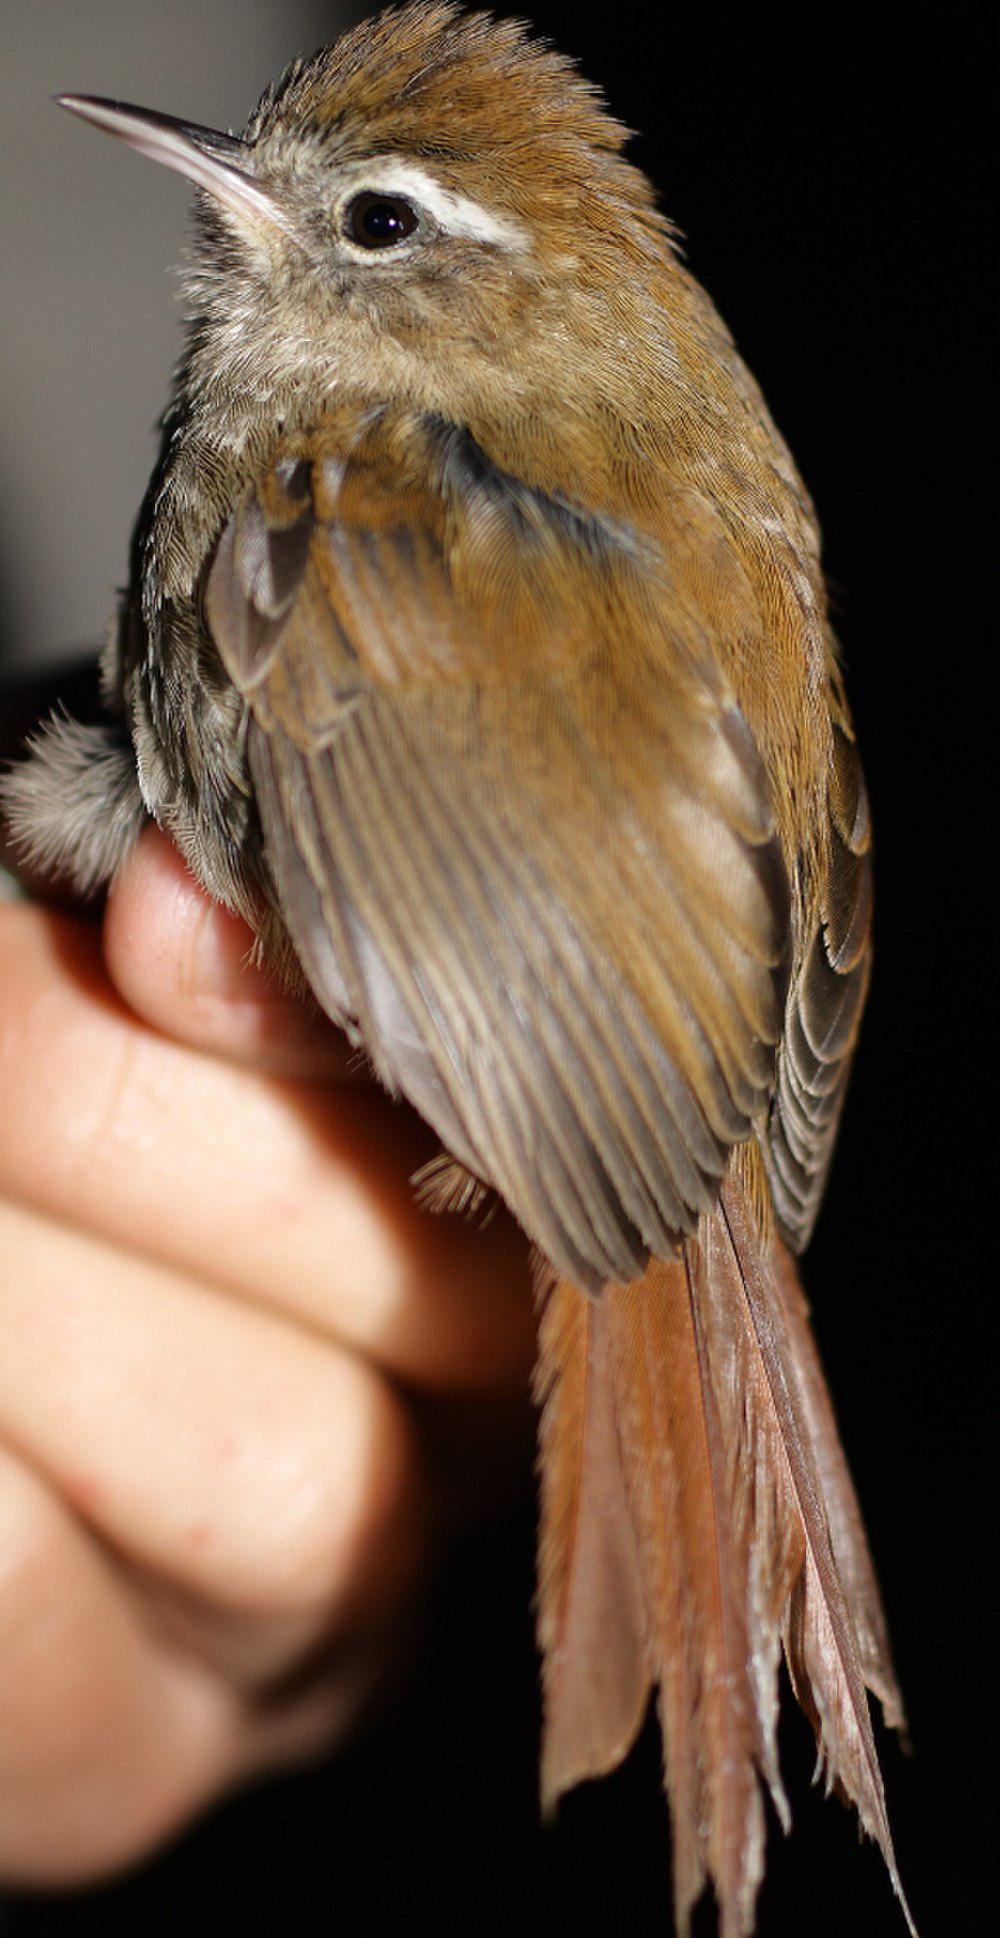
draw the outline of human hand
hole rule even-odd
[[[408,1179],[435,1147],[422,1125],[358,1075],[338,1034],[244,967],[248,931],[203,897],[162,835],[149,830],[112,891],[103,927],[27,904],[0,907],[0,1877],[50,1887],[112,1872],[165,1838],[215,1796],[255,1774],[306,1758],[338,1739],[397,1660],[435,1535],[487,1468],[511,1471],[522,1439],[533,1334],[525,1246],[502,1216],[485,1231],[417,1208]]]

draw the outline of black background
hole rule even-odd
[[[689,260],[728,321],[794,451],[819,508],[850,692],[869,778],[877,836],[877,969],[833,1180],[804,1276],[882,1579],[914,1739],[912,1758],[880,1739],[901,1869],[923,1936],[984,1932],[989,1844],[984,1791],[993,1739],[994,1406],[991,1095],[995,871],[991,798],[996,764],[986,680],[993,644],[985,609],[986,507],[994,462],[986,421],[992,366],[982,303],[989,236],[975,88],[986,57],[947,17],[876,37],[871,18],[821,10],[795,22],[755,7],[734,24],[713,10],[620,6],[585,24],[574,6],[537,6],[532,17],[603,83],[615,109],[645,136],[634,148],[688,239]],[[506,1520],[467,1545],[442,1580],[416,1667],[402,1696],[334,1765],[231,1803],[138,1877],[76,1901],[37,1900],[9,1910],[11,1932],[39,1938],[165,1930],[223,1938],[275,1933],[456,1934],[669,1933],[669,1851],[651,1738],[619,1777],[571,1797],[554,1832],[541,1832],[535,1813],[536,1698],[529,1612],[532,1567],[528,1493]],[[788,1715],[782,1742],[796,1825],[790,1841],[773,1834],[758,1923],[764,1938],[899,1938],[904,1928],[877,1859],[842,1808],[809,1789],[811,1746],[803,1725]],[[694,1929],[715,1929],[705,1905]]]

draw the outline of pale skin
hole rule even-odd
[[[342,1738],[401,1662],[415,1604],[442,1530],[483,1502],[483,1476],[523,1471],[533,1326],[525,1245],[501,1217],[484,1228],[415,1208],[408,1177],[435,1149],[421,1125],[374,1088],[335,1032],[246,966],[249,932],[206,901],[162,835],[148,830],[113,888],[102,924],[27,903],[0,906],[0,1879],[50,1887],[107,1876],[164,1840],[215,1797],[255,1774],[311,1757]]]

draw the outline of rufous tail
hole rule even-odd
[[[876,1581],[793,1261],[778,1238],[763,1236],[740,1184],[730,1177],[717,1206],[673,1260],[652,1260],[642,1279],[588,1299],[563,1279],[548,1282],[541,1321],[538,1383],[542,1504],[539,1565],[539,1625],[545,1708],[541,1793],[547,1809],[573,1784],[611,1769],[625,1757],[656,1691],[672,1823],[675,1914],[679,1938],[689,1930],[691,1908],[709,1879],[719,1901],[721,1938],[748,1938],[763,1866],[765,1785],[786,1828],[789,1812],[776,1761],[777,1671],[782,1648],[797,1698],[813,1725],[827,1784],[855,1803],[864,1829],[879,1843],[908,1921],[892,1846],[865,1687],[878,1694],[890,1725],[904,1724]]]

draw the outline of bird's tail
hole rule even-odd
[[[763,1786],[784,1825],[789,1818],[776,1756],[777,1676],[782,1648],[797,1698],[813,1724],[827,1783],[856,1804],[863,1827],[880,1845],[902,1901],[865,1690],[877,1693],[890,1725],[904,1722],[875,1577],[793,1260],[777,1238],[763,1236],[746,1192],[731,1178],[717,1207],[673,1260],[652,1260],[642,1279],[589,1300],[563,1279],[549,1283],[542,1315],[538,1383],[542,1489],[538,1614],[546,1709],[541,1784],[547,1808],[574,1783],[616,1767],[634,1739],[655,1688],[672,1818],[676,1930],[687,1933],[692,1906],[709,1878],[719,1901],[722,1938],[744,1938],[752,1929],[764,1848]]]

